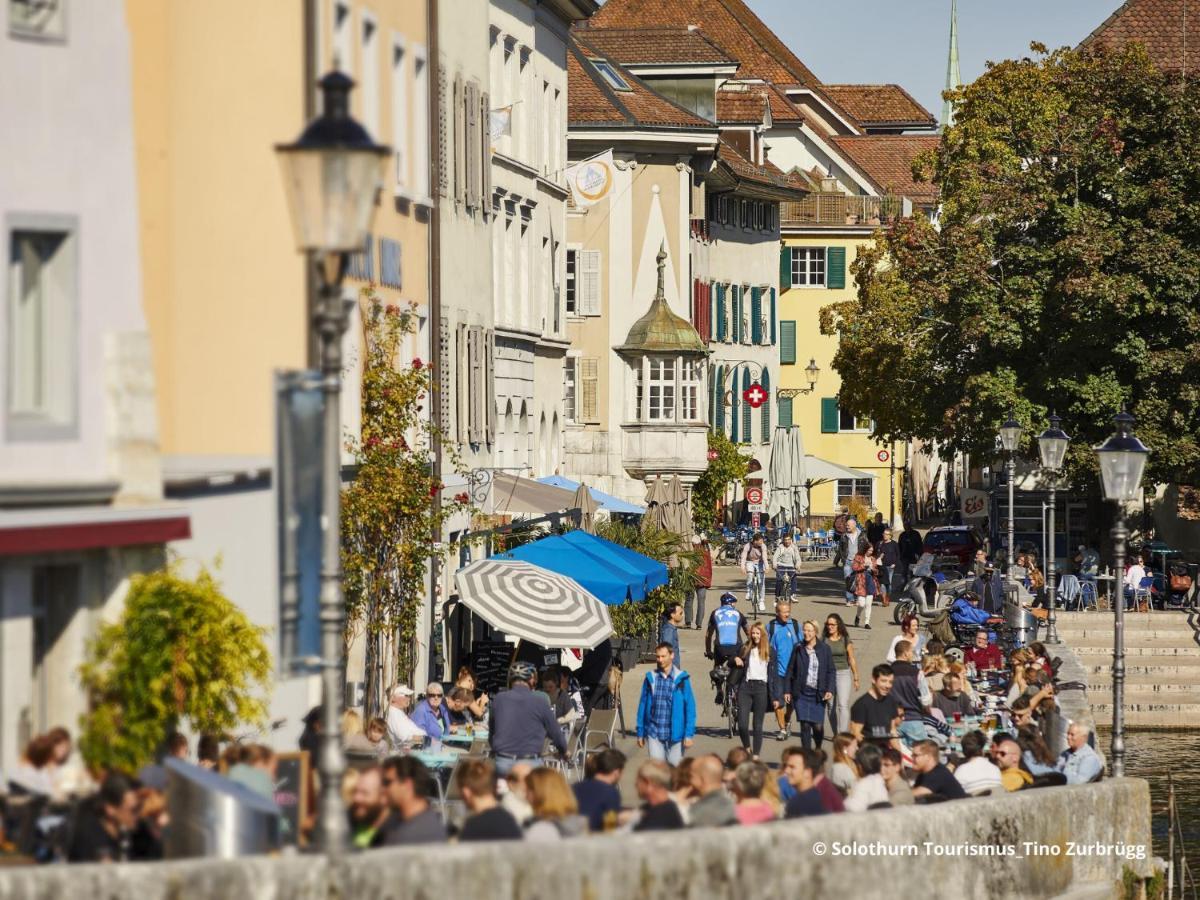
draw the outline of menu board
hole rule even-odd
[[[309,812],[311,805],[308,751],[277,753],[277,763],[274,799],[287,824],[282,837],[285,844],[302,844],[301,835],[302,824]]]
[[[506,687],[507,670],[513,655],[514,646],[506,641],[477,641],[472,645],[471,660],[471,667],[475,674],[477,689],[493,695]]]

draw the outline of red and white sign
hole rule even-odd
[[[877,452],[877,458],[880,463],[888,462],[890,458],[890,453],[887,449],[882,449]]]
[[[757,530],[760,526],[760,514],[757,512],[752,513],[751,520],[751,528]]]
[[[755,487],[746,488],[745,495],[747,503],[752,505],[761,504],[763,501],[763,493],[761,488]]]
[[[753,383],[743,393],[743,398],[752,408],[756,409],[760,407],[767,401],[768,397],[767,393],[759,383]]]

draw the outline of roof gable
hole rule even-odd
[[[662,27],[614,28],[592,27],[574,29],[594,48],[623,65],[661,65],[706,66],[737,65],[736,59],[693,26],[661,26]]]
[[[932,114],[919,104],[910,94],[897,84],[862,85],[858,84],[826,84],[820,89],[848,114],[865,127],[876,126],[936,127],[937,123]]]
[[[833,136],[831,141],[885,193],[903,196],[920,203],[929,203],[936,199],[938,189],[932,183],[915,181],[912,171],[912,165],[917,156],[938,146],[941,138],[935,135],[868,135],[864,136]]]
[[[1132,43],[1142,43],[1154,64],[1164,71],[1176,71],[1183,68],[1193,72],[1200,64],[1200,4],[1186,0],[1128,0],[1080,43],[1080,50],[1089,47],[1120,48]]]

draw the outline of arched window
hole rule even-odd
[[[771,440],[771,384],[769,372],[765,367],[763,371],[761,385],[766,395],[766,399],[761,408],[761,440],[763,444],[769,444]]]

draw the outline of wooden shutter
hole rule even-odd
[[[762,386],[766,395],[766,399],[763,403],[760,409],[761,415],[761,442],[768,445],[771,441],[771,381],[768,369],[764,368],[762,376]]]
[[[454,165],[453,196],[456,202],[466,204],[465,166],[466,157],[465,134],[466,129],[464,85],[461,74],[455,76],[453,84],[453,99],[454,121],[453,137]]]
[[[835,433],[839,432],[839,407],[838,398],[821,398],[821,433]]]
[[[481,160],[481,210],[485,219],[491,214],[492,198],[491,173],[490,163],[491,155],[491,148],[490,136],[488,131],[490,119],[490,101],[488,92],[482,92],[480,103],[480,144],[479,153]]]
[[[780,252],[780,291],[788,290],[792,286],[791,282],[792,266],[792,249],[787,245],[782,245]]]
[[[436,189],[439,195],[445,198],[448,194],[449,166],[449,118],[453,113],[453,108],[447,104],[447,75],[445,66],[438,64],[437,71],[439,102],[439,112],[437,126],[438,143],[437,148],[437,182]]]
[[[846,284],[846,251],[844,247],[827,247],[826,252],[826,288],[831,289],[844,289]]]
[[[481,370],[479,363],[479,346],[480,328],[476,326],[469,326],[467,334],[467,384],[468,424],[467,441],[472,444],[479,444],[482,439],[480,424],[480,415],[481,409],[478,398]]]
[[[742,407],[742,441],[745,443],[753,443],[752,420],[752,415],[753,409],[748,402],[743,402]],[[750,375],[748,367],[742,369],[742,390],[743,392],[749,389],[751,382]]]
[[[739,405],[741,400],[736,371],[731,375],[730,404],[730,439],[734,444],[739,443],[739,430],[740,426]]]
[[[725,342],[727,333],[727,320],[725,304],[726,286],[719,283],[716,288],[716,303],[717,337],[718,341]]]
[[[777,399],[778,409],[778,424],[780,427],[789,428],[793,426],[793,416],[792,409],[793,399],[790,397],[784,398],[782,397]]]
[[[742,337],[742,328],[743,320],[741,306],[741,291],[739,285],[731,285],[732,298],[731,309],[733,321],[733,326],[732,330],[734,343],[741,343]]]
[[[580,250],[577,255],[576,289],[578,314],[582,316],[597,316],[601,314],[600,283],[601,250]]]
[[[786,365],[794,365],[796,361],[796,322],[792,320],[781,320],[779,324],[780,332],[780,363]]]
[[[438,428],[452,440],[454,439],[454,430],[452,420],[452,401],[453,379],[451,373],[451,334],[449,321],[444,316],[438,324],[438,351],[436,387],[438,394]]]
[[[485,334],[486,357],[485,362],[485,377],[483,387],[484,418],[487,444],[494,445],[496,437],[497,417],[495,398],[495,332],[489,329]]]
[[[578,362],[579,382],[578,386],[580,410],[580,422],[598,422],[598,357],[581,357]]]
[[[461,323],[456,328],[454,355],[455,379],[456,425],[456,441],[461,444],[469,440],[469,370],[468,325]]]
[[[770,288],[769,320],[770,344],[774,346],[777,342],[777,319],[776,296],[776,288]]]
[[[725,410],[724,387],[724,368],[721,366],[717,366],[714,381],[714,421],[718,432],[724,434],[725,430]]]
[[[756,286],[751,288],[751,344],[758,345],[762,343],[762,306],[761,289]]]
[[[466,175],[466,203],[468,208],[475,209],[479,207],[481,187],[481,164],[480,155],[476,152],[480,143],[479,132],[480,123],[479,96],[478,84],[472,81],[466,84],[466,103],[465,107],[466,137],[464,148]]]

